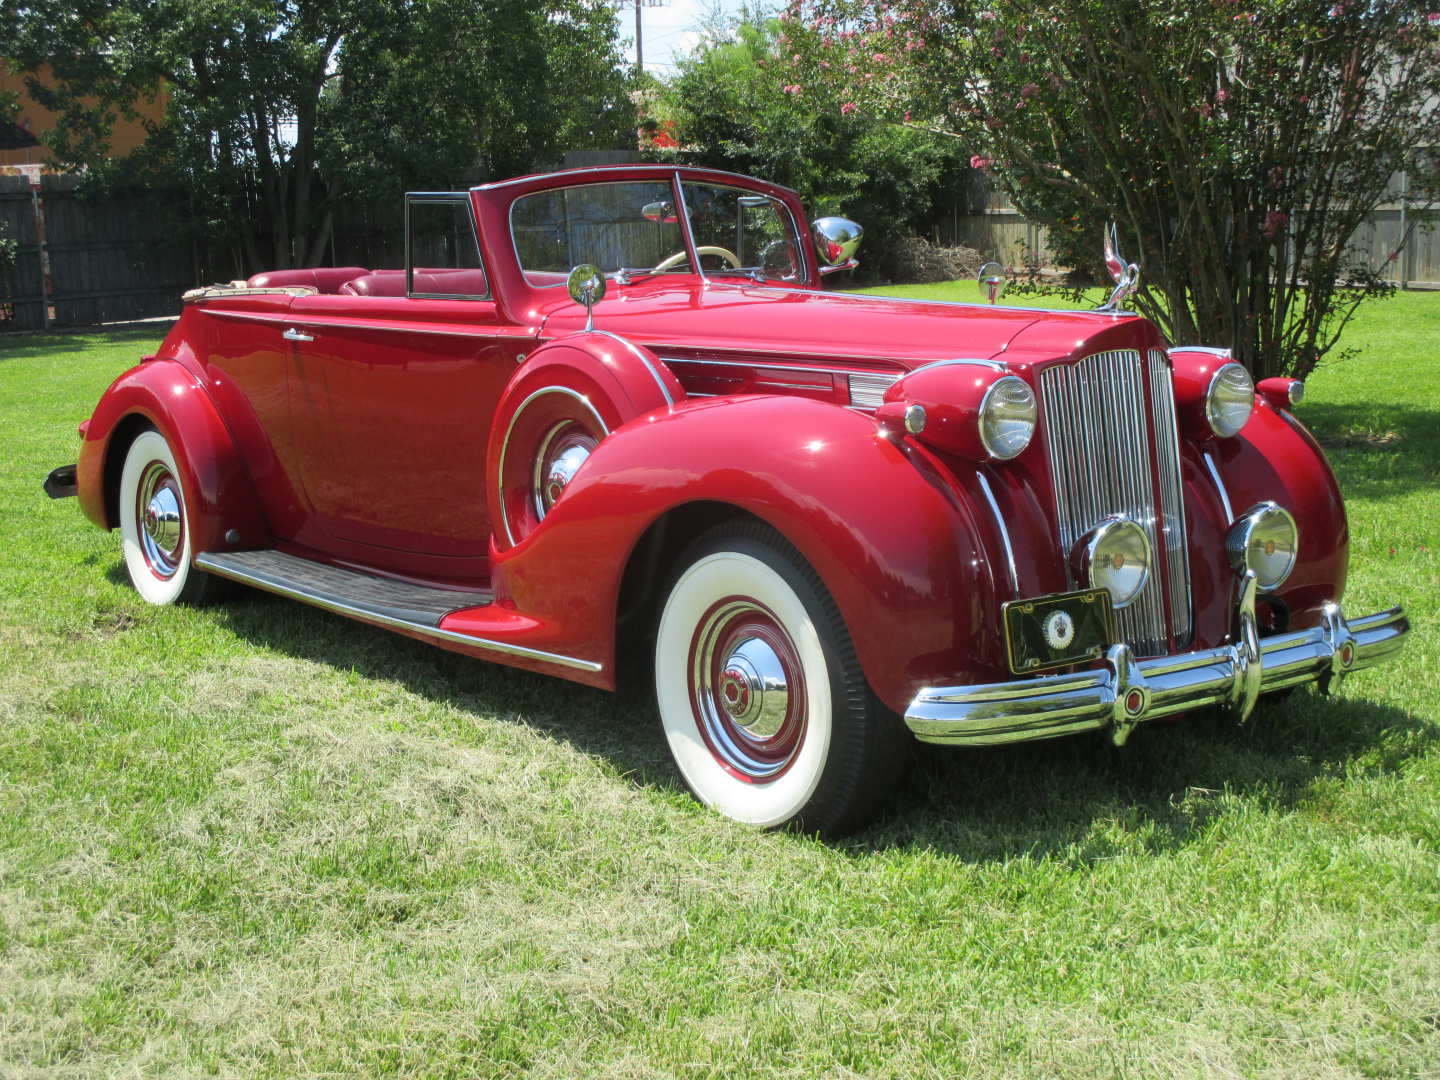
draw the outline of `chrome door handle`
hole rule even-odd
[[[294,328],[287,328],[281,336],[286,340],[300,342],[310,342],[314,340],[313,336]]]

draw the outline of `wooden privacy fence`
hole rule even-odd
[[[1387,262],[1393,266],[1385,275],[1402,288],[1440,288],[1440,210],[1415,210],[1397,203],[1379,207],[1351,240],[1350,254],[1382,273]],[[979,214],[959,214],[933,223],[929,238],[937,244],[971,247],[985,256],[1019,268],[1030,258],[1047,267],[1055,263],[1048,242],[1048,228],[1030,222],[1016,209],[1003,207],[988,209]],[[1411,233],[1408,245],[1392,263],[1391,258],[1406,231]]]
[[[93,324],[179,314],[181,293],[189,287],[236,276],[234,267],[213,266],[190,226],[187,197],[180,191],[156,191],[91,197],[80,193],[78,177],[45,175],[35,190],[25,176],[0,176],[0,235],[18,241],[18,255],[13,266],[0,267],[0,332]],[[1382,268],[1405,230],[1421,219],[1389,276],[1404,286],[1440,289],[1440,211],[1419,212],[1398,203],[1381,207],[1355,237],[1351,249],[1372,267]],[[1015,266],[1023,261],[1023,252],[1035,252],[1043,266],[1052,262],[1045,231],[1011,208],[995,207],[983,213],[950,216],[932,226],[930,239],[945,244],[962,244]],[[400,200],[394,204],[338,206],[329,256],[333,264],[399,268],[404,261]],[[621,237],[596,235],[596,245],[603,250]],[[648,222],[633,225],[636,230],[656,228]],[[885,238],[870,237],[872,249]]]
[[[198,278],[197,252],[187,237],[184,193],[150,192],[90,198],[78,193],[80,177],[43,175],[37,188],[24,176],[0,176],[0,230],[19,245],[14,265],[0,269],[0,329],[37,329],[52,325],[85,325],[178,313],[180,294]]]

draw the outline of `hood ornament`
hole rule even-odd
[[[1115,287],[1106,303],[1097,308],[1096,312],[1120,313],[1122,304],[1138,289],[1141,268],[1135,263],[1127,263],[1119,252],[1118,225],[1111,221],[1104,235],[1104,260],[1108,271],[1115,283]]]

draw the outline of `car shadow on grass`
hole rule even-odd
[[[1381,500],[1436,486],[1440,468],[1440,411],[1407,405],[1357,403],[1304,405],[1301,418],[1317,437],[1335,469],[1343,493],[1347,497]]]
[[[1251,808],[1287,810],[1325,798],[1316,782],[1364,771],[1393,772],[1440,737],[1440,729],[1414,714],[1358,697],[1326,698],[1304,688],[1283,699],[1264,699],[1243,729],[1214,712],[1143,726],[1118,750],[1097,735],[979,750],[916,746],[915,765],[876,825],[833,846],[858,856],[898,849],[942,851],[966,861],[1000,861],[1026,856],[1088,863],[1133,851],[1158,852],[1180,849],[1239,802]],[[468,714],[519,723],[608,763],[632,783],[672,793],[685,790],[664,743],[657,715],[642,680],[617,695],[473,659],[278,598],[245,590],[221,610],[224,624],[251,644],[370,678],[393,682],[421,697]],[[1373,673],[1361,673],[1352,683],[1361,695]]]

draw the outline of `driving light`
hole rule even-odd
[[[1072,555],[1072,569],[1077,579],[1085,582],[1092,588],[1104,588],[1109,591],[1113,608],[1120,609],[1126,607],[1136,599],[1148,580],[1152,552],[1148,535],[1135,521],[1122,516],[1114,516],[1107,519],[1078,541]]]
[[[1205,398],[1205,416],[1211,428],[1218,437],[1231,437],[1237,434],[1249,419],[1254,403],[1254,384],[1247,370],[1238,363],[1228,362],[1218,368],[1211,380]]]
[[[998,379],[990,386],[982,400],[979,411],[980,438],[987,452],[996,459],[1007,460],[1014,458],[1028,446],[1035,430],[1037,419],[1037,404],[1034,392],[1024,380],[1012,375]]]
[[[1295,565],[1298,547],[1298,530],[1292,515],[1273,501],[1265,501],[1251,508],[1234,523],[1226,537],[1227,553],[1232,566],[1238,575],[1253,570],[1258,588],[1263,591],[1274,590],[1286,580]]]

